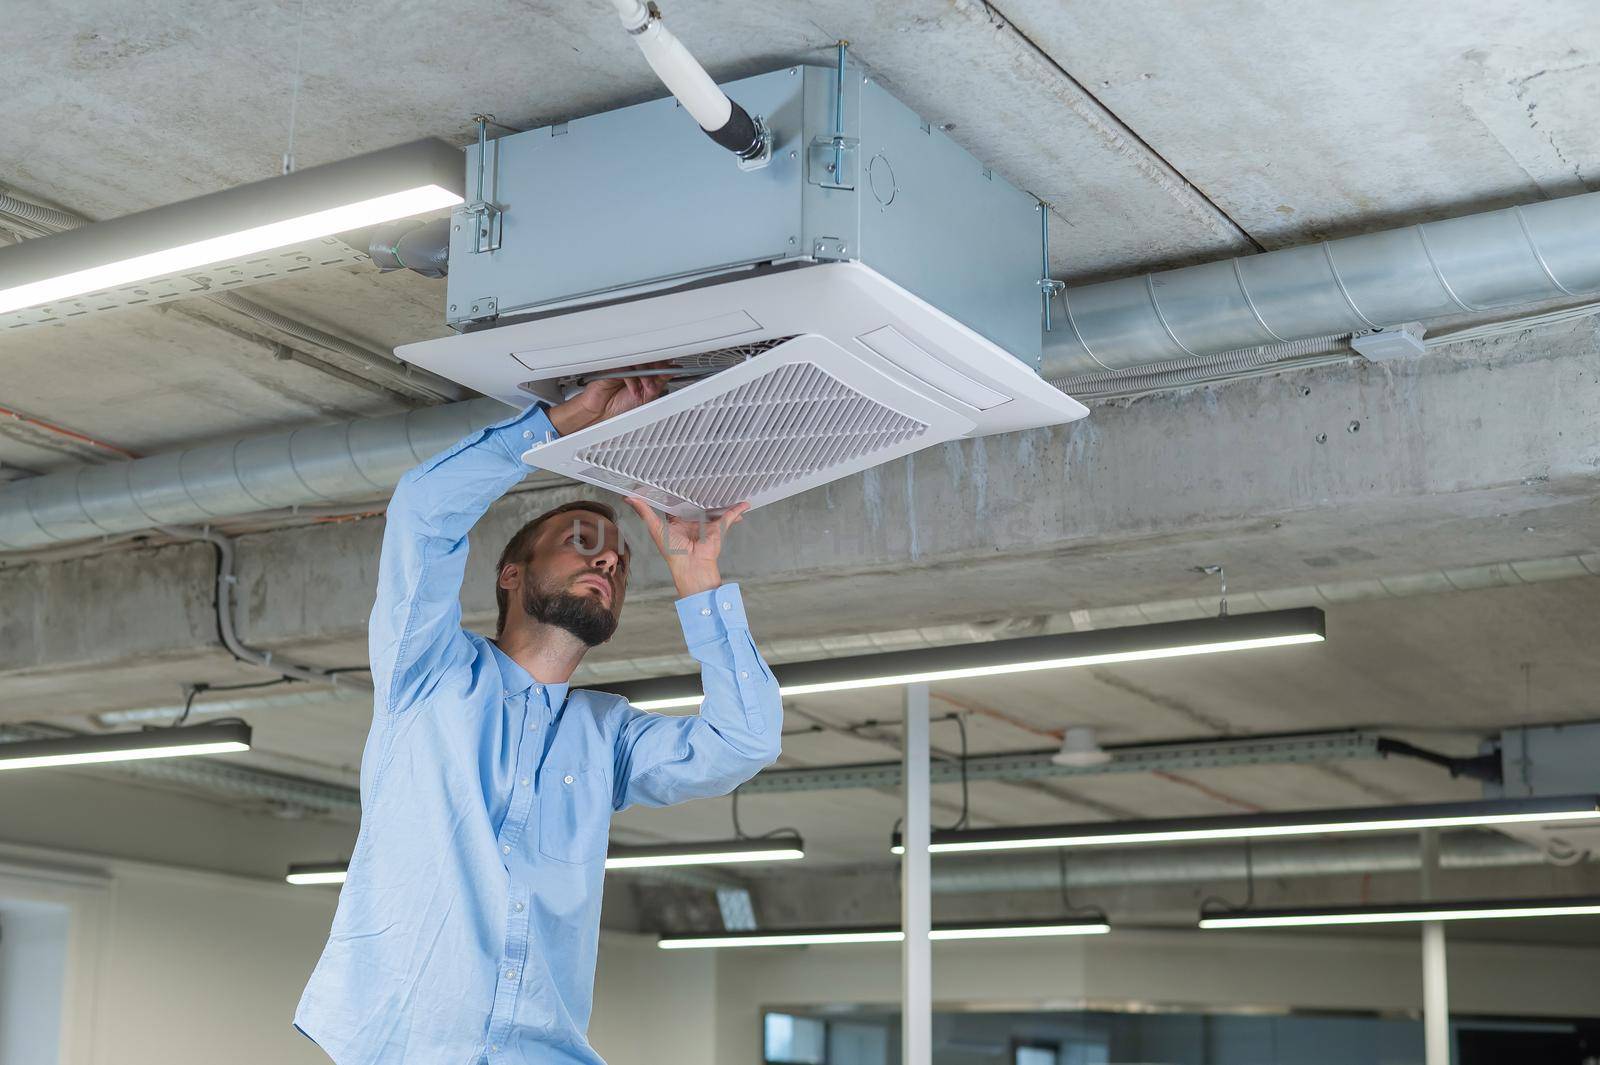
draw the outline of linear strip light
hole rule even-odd
[[[646,846],[611,846],[604,865],[608,869],[628,869],[794,860],[804,859],[805,855],[803,841],[797,836],[786,835],[763,839],[737,839],[688,844],[669,844]]]
[[[1417,902],[1337,908],[1216,911],[1200,918],[1198,927],[1207,929],[1294,927],[1516,918],[1600,915],[1600,896],[1508,900],[1504,899]]]
[[[164,728],[106,735],[83,735],[0,744],[0,770],[83,765],[161,758],[249,751],[252,729],[242,722],[222,722],[178,728]]]
[[[892,652],[784,664],[771,667],[783,695],[793,696],[917,683],[926,683],[1043,670],[1133,662],[1319,642],[1325,639],[1325,618],[1319,608],[1295,609]],[[607,686],[607,690],[624,697],[641,710],[657,710],[695,706],[702,700],[700,675],[694,674]]]
[[[793,860],[803,859],[805,855],[803,842],[799,836],[786,836],[767,839],[711,841],[700,843],[641,846],[612,846],[605,861],[605,869],[630,869]],[[347,863],[291,864],[286,877],[287,882],[298,885],[343,884],[346,878]]]
[[[329,862],[327,863],[310,863],[292,864],[287,868],[286,882],[293,885],[330,885],[343,884],[347,877],[347,862]]]
[[[931,837],[929,852],[954,853],[1044,848],[1133,845],[1368,832],[1414,831],[1423,829],[1600,820],[1600,796],[1581,795],[1319,810],[1205,817],[990,828],[974,830],[936,830]],[[898,832],[893,838],[892,853],[903,853]]]
[[[0,249],[0,314],[191,270],[399,218],[461,204],[466,170],[461,152],[441,140],[426,139],[248,184]]]
[[[819,928],[777,931],[728,932],[715,935],[666,935],[659,938],[658,948],[672,950],[903,942],[904,934],[900,929],[889,927]],[[1000,921],[937,926],[930,931],[930,940],[941,941],[986,939],[1051,937],[1104,934],[1111,930],[1104,920],[1054,920],[1050,921]]]

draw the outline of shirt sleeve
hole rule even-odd
[[[697,715],[677,716],[645,712],[630,706],[617,740],[614,806],[619,810],[631,805],[663,806],[687,800],[727,794],[777,759],[781,745],[782,710],[777,681],[754,646],[738,585],[729,584],[679,600],[676,605],[690,655],[700,662],[704,697]]]
[[[467,535],[489,506],[531,471],[519,456],[532,445],[557,438],[543,406],[535,405],[510,418],[480,430],[407,472],[396,487],[389,505],[381,553],[377,594],[369,625],[369,656],[378,707],[392,711],[405,708],[427,691],[438,674],[469,647],[461,628],[460,592],[468,553]]]

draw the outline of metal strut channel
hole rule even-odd
[[[1089,767],[1060,766],[1050,761],[1054,750],[976,756],[966,759],[967,780],[1027,780],[1112,773],[1173,771],[1246,765],[1280,765],[1383,758],[1376,732],[1333,732],[1290,736],[1110,748],[1116,757],[1105,765]],[[902,778],[900,762],[877,762],[848,765],[764,771],[740,789],[743,794],[865,788],[899,788]],[[958,761],[942,760],[933,762],[930,775],[932,784],[960,782],[963,769]]]

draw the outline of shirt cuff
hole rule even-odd
[[[724,639],[730,630],[739,629],[748,630],[748,623],[738,583],[726,583],[716,588],[677,600],[676,607],[687,645],[691,648],[713,640]]]
[[[511,455],[522,462],[525,451],[558,440],[559,435],[549,418],[546,406],[538,402],[510,418],[487,427],[484,431],[486,436],[497,439]]]

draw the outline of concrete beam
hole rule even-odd
[[[1351,364],[1109,404],[1072,426],[948,444],[757,512],[730,545],[724,571],[744,584],[765,638],[804,638],[1006,616],[1025,616],[1194,594],[1194,564],[1223,563],[1237,587],[1264,588],[1595,551],[1600,478],[1600,396],[1595,319],[1435,351],[1399,365]],[[245,676],[217,648],[210,622],[210,550],[188,545],[0,569],[0,719],[169,701],[177,681]],[[371,519],[249,536],[240,542],[242,635],[253,643],[327,665],[360,662],[382,524]],[[579,490],[570,487],[520,492],[495,506],[477,530],[464,601],[471,624],[492,618],[491,559],[521,521]],[[649,558],[636,571],[626,624],[600,658],[679,651],[664,568]]]

